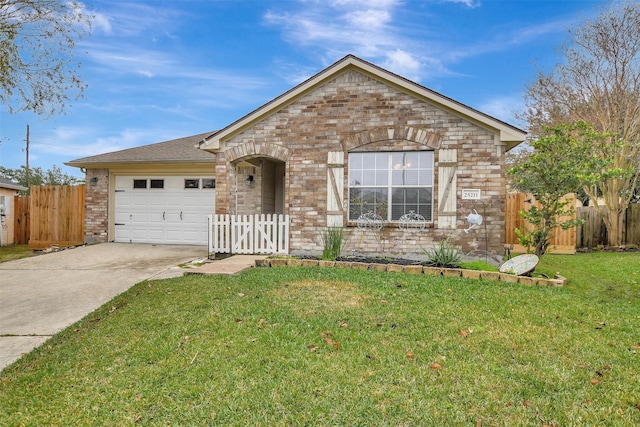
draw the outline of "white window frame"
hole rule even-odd
[[[434,151],[418,151],[366,152],[359,152],[349,153],[348,202],[349,203],[348,216],[348,221],[355,221],[359,215],[371,211],[382,216],[384,221],[397,222],[401,216],[412,210],[424,216],[427,222],[432,223],[434,219],[434,181],[435,155]],[[386,191],[386,200],[376,201],[374,206],[369,209],[364,208],[362,204],[352,206],[352,192],[359,189],[369,189],[374,190],[378,189]],[[394,202],[393,197],[394,189],[417,189],[421,199],[420,190],[428,193],[429,203],[409,203],[405,202],[401,203]],[[419,157],[419,162],[428,164],[412,165],[405,160],[407,156],[416,153]],[[413,172],[413,177],[419,182],[407,184],[405,174],[408,170]],[[366,155],[375,155],[375,164],[364,165]],[[394,177],[398,178],[398,173],[402,173],[403,184],[394,184]],[[394,157],[398,160],[399,155],[403,155],[402,165],[399,161],[394,165]],[[400,204],[404,206],[400,214],[397,208]],[[408,204],[411,208],[415,205],[417,209],[407,209]],[[365,186],[361,181],[368,181]],[[357,163],[363,165],[358,167]],[[362,178],[359,182],[357,178]],[[394,216],[394,206],[396,212]]]

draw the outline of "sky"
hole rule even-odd
[[[0,106],[0,166],[18,168],[26,163],[26,127],[30,126],[29,167],[59,167],[66,173],[83,178],[80,169],[64,166],[65,161],[217,130],[235,121],[349,54],[354,55],[511,124],[525,128],[515,115],[524,108],[523,94],[539,69],[548,73],[561,58],[558,48],[569,39],[568,29],[598,14],[605,0],[188,0],[94,0],[85,4],[85,11],[95,16],[91,36],[78,43],[76,57],[81,63],[81,76],[88,87],[82,99],[71,102],[64,115],[41,117],[25,112],[10,114],[5,106]]]

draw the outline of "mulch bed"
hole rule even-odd
[[[380,257],[375,257],[357,256],[341,256],[336,258],[335,261],[354,262],[370,264],[393,264],[405,266],[408,265],[416,265],[429,267],[433,267],[435,264],[429,261],[424,261],[400,258]],[[321,258],[316,256],[300,256],[296,258],[302,259],[321,260]]]

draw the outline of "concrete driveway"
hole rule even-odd
[[[177,265],[197,259],[207,259],[207,248],[200,246],[186,246],[106,243],[97,245],[81,247],[0,264],[0,370],[43,343],[54,334],[84,317],[133,285],[146,279],[182,276],[184,270]]]

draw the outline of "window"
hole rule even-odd
[[[163,189],[164,187],[164,179],[150,179],[150,188],[153,189]]]
[[[147,180],[145,179],[134,179],[133,182],[133,188],[136,189],[146,189],[147,187]]]
[[[184,188],[187,189],[198,189],[199,187],[199,179],[185,179],[184,182]]]
[[[215,179],[202,178],[202,188],[205,189],[215,189],[215,183],[216,183]]]
[[[381,216],[385,221],[397,221],[403,215],[412,211],[421,215],[428,221],[432,221],[433,193],[433,172],[434,156],[433,151],[419,151],[415,152],[349,153],[349,220],[356,221],[360,215],[369,212],[373,212]]]

